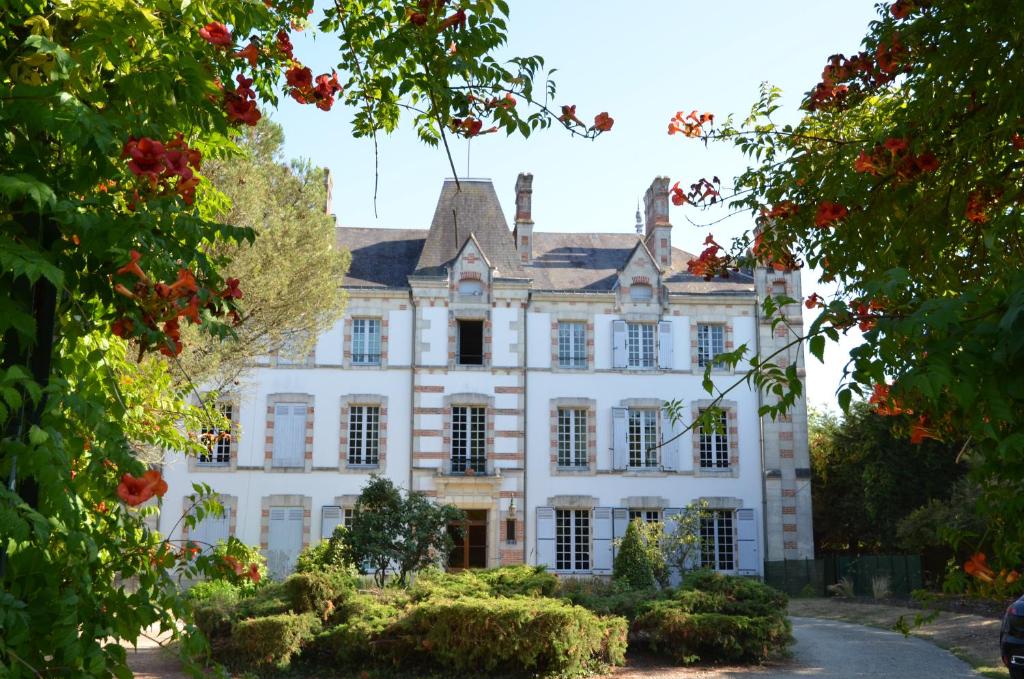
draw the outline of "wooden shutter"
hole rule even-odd
[[[628,513],[628,508],[615,508],[612,510],[613,538],[613,563],[617,552],[617,547],[614,543],[615,540],[619,540],[623,538],[628,527],[629,522]]]
[[[267,558],[268,556],[268,568],[272,576],[276,578],[282,578],[291,573],[294,568],[295,561],[302,546],[304,509],[300,508],[284,508],[280,507],[271,509],[269,520]]]
[[[662,468],[667,471],[674,471],[679,469],[679,457],[680,443],[685,436],[676,436],[683,430],[683,422],[672,423],[668,409],[661,409],[661,439],[662,445],[660,451]]]
[[[220,542],[226,542],[230,536],[230,509],[224,506],[222,516],[216,516],[212,514],[206,514],[202,520],[198,522],[188,538],[194,542],[201,548],[203,553],[209,553]]]
[[[599,507],[593,509],[592,542],[592,573],[596,575],[608,575],[612,574],[613,560],[612,546],[613,536],[613,515],[612,508],[604,507]]]
[[[555,509],[550,507],[538,507],[536,511],[537,531],[536,545],[537,559],[537,565],[542,565],[553,571],[556,565],[555,530]]]
[[[626,368],[628,360],[626,346],[627,333],[625,321],[619,320],[612,321],[613,351],[613,368]]]
[[[670,370],[674,368],[673,353],[672,321],[661,321],[658,325],[659,330],[658,359],[659,368]]]
[[[341,506],[322,506],[321,529],[321,540],[330,539],[336,527],[342,523],[343,512]]]
[[[749,508],[747,509],[740,509],[735,512],[735,517],[737,548],[737,572],[741,575],[757,575],[761,573],[762,565],[758,547],[758,533],[755,509]]]
[[[625,470],[628,465],[628,439],[627,408],[612,408],[613,424],[612,430],[613,440],[613,469],[620,470]]]

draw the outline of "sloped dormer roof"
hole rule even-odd
[[[450,179],[444,182],[435,212],[414,272],[418,276],[442,276],[465,244],[470,235],[474,236],[482,252],[495,268],[498,277],[525,277],[511,233],[504,216],[495,189],[489,180],[460,179],[458,184]]]

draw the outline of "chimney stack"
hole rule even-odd
[[[671,233],[672,226],[669,220],[669,177],[660,176],[655,178],[647,190],[644,198],[646,223],[644,241],[661,269],[670,269],[672,262]]]
[[[531,173],[519,173],[515,187],[516,197],[515,224],[513,232],[517,250],[523,263],[530,263],[532,259],[533,234],[532,232],[534,223],[532,219],[532,183],[533,177]]]

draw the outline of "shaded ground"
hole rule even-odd
[[[187,679],[188,675],[181,670],[181,666],[176,654],[161,647],[157,641],[156,630],[149,630],[153,633],[153,637],[140,637],[137,648],[126,646],[128,664],[137,679]],[[168,634],[162,638],[167,639]]]

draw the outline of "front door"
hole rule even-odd
[[[449,524],[448,530],[454,545],[449,557],[448,569],[487,568],[487,510],[465,510],[465,520]]]

